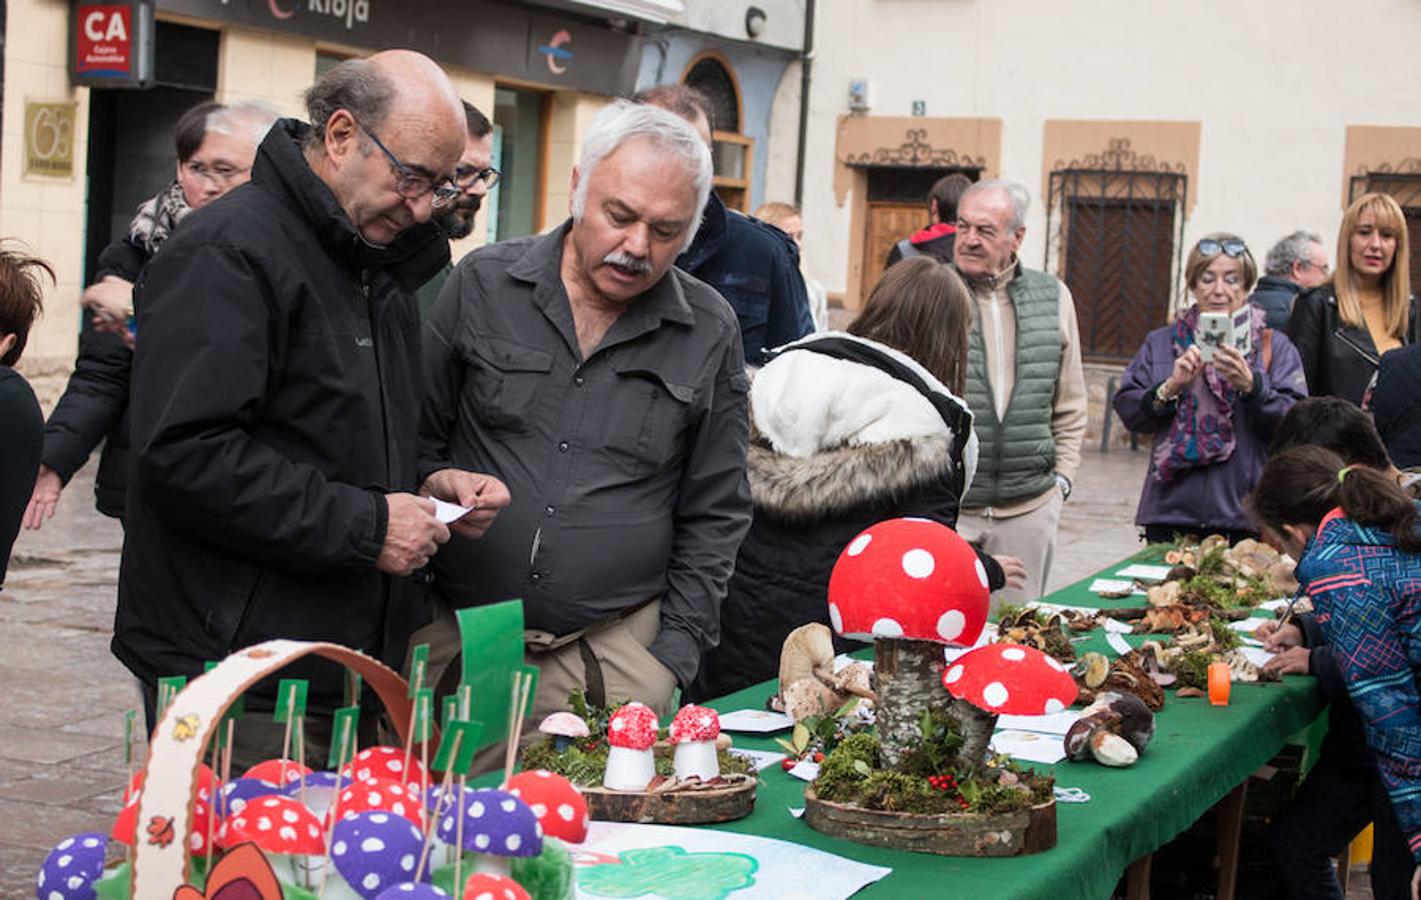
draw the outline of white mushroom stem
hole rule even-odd
[[[674,753],[674,774],[677,779],[685,779],[695,776],[706,782],[720,775],[715,740],[686,741],[676,745]]]
[[[511,869],[512,857],[492,855],[485,853],[477,853],[474,858],[473,873],[486,873],[511,878]]]
[[[944,661],[942,646],[936,642],[880,638],[875,641],[875,658],[874,675],[877,699],[876,726],[884,768],[898,769],[908,752],[921,740],[920,718],[923,712],[930,710],[946,711],[952,701],[940,682]]]
[[[610,748],[604,777],[604,785],[607,789],[625,791],[643,791],[655,776],[654,758],[650,747],[640,750],[627,747],[614,746]]]

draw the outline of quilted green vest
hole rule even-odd
[[[979,463],[972,486],[961,504],[963,508],[997,507],[1036,497],[1053,488],[1056,453],[1051,427],[1054,394],[1061,363],[1059,304],[1060,292],[1057,280],[1050,275],[1018,266],[1018,273],[1006,287],[1015,311],[1016,332],[1015,381],[1003,421],[997,419],[981,327],[971,329],[965,398],[974,414],[974,427],[979,440]]]

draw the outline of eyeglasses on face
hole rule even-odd
[[[491,190],[500,180],[501,172],[494,167],[480,168],[469,165],[460,165],[455,169],[454,178],[454,183],[459,189],[467,191],[471,189],[478,183],[482,181],[486,189]]]
[[[1203,239],[1198,242],[1197,249],[1201,256],[1209,258],[1217,255],[1221,252],[1233,258],[1237,259],[1249,253],[1243,240],[1231,239],[1220,241],[1212,239]]]
[[[385,155],[392,166],[397,177],[395,189],[397,194],[405,199],[416,200],[432,192],[434,196],[433,201],[436,205],[444,205],[456,198],[460,190],[447,179],[442,179],[437,187],[434,178],[416,171],[393,154],[373,132],[357,119],[352,116],[357,125]]]
[[[209,166],[200,162],[191,161],[184,164],[184,169],[197,179],[210,180],[220,186],[225,185],[249,171],[250,167],[239,168],[221,163]]]
[[[1330,265],[1326,263],[1318,263],[1309,259],[1298,259],[1299,265],[1308,266],[1316,269],[1324,275],[1328,274],[1330,270]]]

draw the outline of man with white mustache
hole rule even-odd
[[[665,714],[675,687],[692,682],[704,651],[719,641],[719,609],[751,509],[746,473],[748,384],[735,312],[720,294],[672,265],[696,234],[713,178],[709,150],[686,121],[664,109],[618,101],[593,117],[572,181],[571,220],[547,235],[508,241],[475,250],[459,262],[436,302],[425,330],[426,393],[421,426],[421,470],[439,471],[456,459],[507,482],[513,500],[481,542],[453,538],[434,561],[433,619],[411,642],[431,644],[429,678],[441,694],[457,685],[458,635],[452,610],[519,597],[524,601],[527,659],[541,668],[533,715],[565,708],[570,690],[584,687],[593,702],[636,699]]]

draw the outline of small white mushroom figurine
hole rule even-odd
[[[679,779],[698,778],[706,782],[720,775],[717,753],[716,740],[721,730],[718,715],[714,710],[702,706],[686,705],[678,711],[669,730],[669,739],[674,748],[674,774]]]
[[[638,702],[631,702],[618,709],[610,718],[608,728],[609,753],[604,778],[604,788],[622,791],[644,791],[655,776],[654,758],[652,748],[656,740],[659,723],[655,713],[648,707]]]
[[[548,715],[539,725],[539,731],[554,738],[554,747],[559,752],[566,750],[575,740],[589,736],[589,730],[585,721],[573,713],[565,711],[558,711]]]

